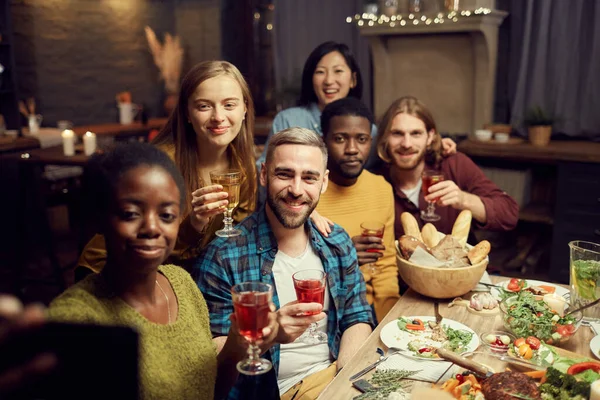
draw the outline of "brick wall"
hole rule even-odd
[[[76,125],[117,121],[116,92],[130,90],[135,103],[145,103],[151,117],[162,114],[163,83],[158,80],[159,74],[148,48],[143,29],[148,24],[162,41],[165,32],[180,34],[186,53],[184,71],[199,60],[220,58],[220,20],[218,11],[221,0],[14,0],[11,9],[15,36],[18,82],[22,97],[34,96],[44,117],[43,126],[55,126],[57,120],[66,119],[73,121]]]

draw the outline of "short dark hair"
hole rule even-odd
[[[174,180],[180,192],[180,206],[183,210],[185,199],[185,186],[183,178],[178,169],[168,155],[154,146],[146,143],[133,142],[125,144],[118,144],[103,154],[98,153],[91,157],[86,167],[83,179],[83,189],[85,204],[89,206],[90,214],[97,218],[104,218],[114,198],[116,188],[123,175],[130,170],[139,166],[158,167],[167,172]]]
[[[324,108],[320,119],[322,132],[324,137],[328,134],[330,127],[331,118],[338,116],[356,116],[366,118],[372,126],[374,123],[374,118],[371,112],[365,104],[360,100],[355,98],[348,97],[334,101]]]
[[[318,101],[313,85],[313,75],[320,60],[326,55],[332,52],[337,51],[343,56],[351,71],[351,73],[356,74],[356,83],[355,87],[350,89],[348,97],[353,97],[359,99],[362,97],[362,79],[359,67],[357,62],[350,50],[346,44],[329,41],[318,45],[310,54],[305,62],[302,77],[301,94],[297,105],[305,106]]]

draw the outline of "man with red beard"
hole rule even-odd
[[[265,206],[237,225],[243,234],[234,238],[218,238],[211,242],[199,257],[194,269],[195,276],[209,308],[211,328],[216,346],[220,350],[231,325],[228,315],[234,310],[230,290],[231,286],[241,282],[259,281],[273,286],[273,303],[277,308],[279,327],[277,343],[264,355],[273,362],[274,377],[270,381],[267,375],[260,378],[261,382],[242,376],[228,398],[268,398],[273,388],[282,399],[316,398],[319,394],[358,349],[371,332],[373,323],[370,308],[366,300],[364,280],[358,266],[356,253],[352,240],[340,226],[334,225],[328,236],[324,238],[309,217],[328,185],[327,149],[321,137],[312,131],[302,128],[287,128],[270,138],[260,176],[261,185],[266,187],[267,199]],[[307,269],[324,271],[327,277],[324,303],[298,303],[292,279],[293,274]],[[324,343],[306,344],[301,336],[310,323],[317,323],[317,330],[328,336]],[[317,315],[305,315],[315,311]]]
[[[435,212],[441,216],[440,220],[433,223],[439,232],[451,233],[453,224],[461,210],[471,210],[474,219],[482,229],[501,231],[513,230],[517,223],[519,208],[515,200],[495,185],[466,155],[459,153],[443,158],[441,154],[441,140],[431,113],[420,101],[413,97],[404,97],[397,100],[388,108],[380,124],[377,142],[377,151],[379,156],[386,164],[383,174],[395,189],[395,233],[397,238],[404,234],[400,219],[401,212],[411,212],[422,225],[421,214],[427,207],[427,202],[435,202],[436,208]],[[431,186],[426,196],[422,190],[422,173],[427,169],[442,171],[444,180]]]

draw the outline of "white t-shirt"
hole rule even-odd
[[[406,196],[415,206],[419,207],[419,194],[421,190],[422,186],[422,182],[423,181],[419,180],[417,186],[411,189],[401,189],[401,190]]]
[[[299,337],[294,343],[280,345],[280,359],[278,375],[278,384],[280,393],[283,394],[295,384],[307,376],[324,369],[332,364],[329,348],[327,343],[312,345],[302,343]],[[276,254],[273,267],[273,273],[280,305],[282,306],[297,299],[293,283],[292,276],[295,272],[307,269],[316,269],[323,270],[322,262],[309,243],[303,253],[297,257],[291,257],[280,251]],[[327,317],[317,323],[318,330],[327,333]],[[324,301],[324,310],[328,309],[330,299],[328,287],[326,287]]]

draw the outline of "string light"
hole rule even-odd
[[[412,25],[419,25],[420,22],[424,22],[425,25],[437,25],[442,24],[447,20],[457,23],[461,19],[490,14],[492,10],[488,8],[478,8],[473,10],[452,11],[446,14],[440,12],[436,14],[432,15],[415,14],[411,13],[406,16],[401,14],[389,16],[385,15],[378,15],[371,13],[356,14],[352,17],[350,16],[346,18],[346,23],[351,23],[355,22],[358,26],[362,27],[366,24],[371,27],[375,25],[382,26],[396,27],[398,24],[403,27],[407,25],[407,19],[412,21]]]

